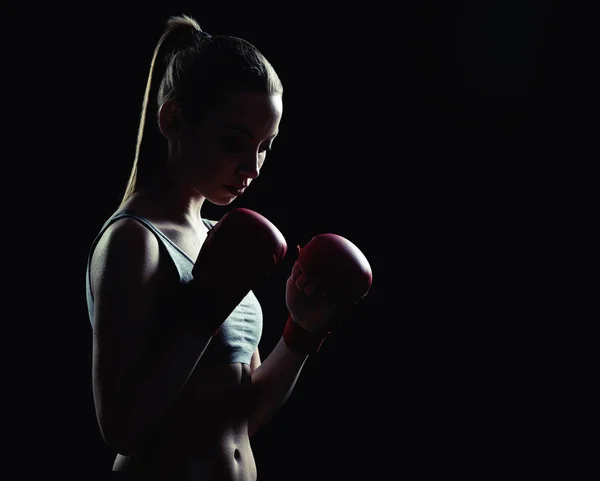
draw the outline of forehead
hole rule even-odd
[[[224,127],[231,124],[239,125],[245,127],[253,132],[255,136],[262,137],[268,137],[277,133],[283,110],[282,96],[278,94],[269,94],[261,92],[236,91],[228,94],[220,108],[215,111],[215,119],[220,126]]]

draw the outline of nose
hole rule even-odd
[[[262,164],[259,158],[259,155],[254,155],[256,156],[251,157],[245,162],[239,166],[238,171],[240,175],[246,177],[250,179],[254,179],[258,177],[260,173],[261,164]]]

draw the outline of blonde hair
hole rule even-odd
[[[167,145],[158,128],[158,114],[160,106],[167,100],[176,100],[179,104],[183,118],[190,123],[198,123],[205,112],[218,106],[230,90],[249,90],[283,94],[282,84],[273,66],[253,44],[239,37],[223,35],[213,36],[203,31],[195,19],[187,15],[177,15],[169,18],[153,52],[141,110],[134,161],[121,203],[122,206],[139,187],[159,174],[166,162]]]

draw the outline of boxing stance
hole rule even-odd
[[[135,159],[122,202],[101,228],[90,246],[86,275],[86,293],[93,338],[92,385],[98,424],[105,442],[116,452],[112,471],[125,480],[189,480],[256,481],[258,472],[249,439],[277,413],[292,391],[306,359],[317,351],[332,329],[333,314],[358,302],[370,289],[371,273],[367,260],[353,243],[335,234],[320,234],[302,247],[286,282],[285,301],[289,314],[278,343],[263,360],[258,347],[263,328],[263,313],[254,289],[290,255],[284,236],[268,219],[250,209],[232,209],[215,222],[200,215],[204,201],[225,207],[239,197],[258,176],[277,135],[282,114],[282,85],[273,67],[254,46],[237,37],[207,35],[191,17],[172,17],[155,50],[143,104]]]

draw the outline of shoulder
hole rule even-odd
[[[123,217],[112,222],[105,230],[99,240],[98,247],[108,247],[121,250],[138,249],[142,246],[146,248],[158,247],[158,242],[155,236],[148,228],[135,218],[129,217]]]
[[[109,268],[114,271],[121,271],[128,270],[133,272],[150,271],[158,265],[160,249],[158,238],[145,226],[135,218],[125,217],[113,221],[105,229],[99,238],[94,250],[92,258],[92,272]]]

